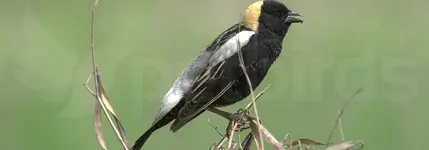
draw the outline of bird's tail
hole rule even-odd
[[[152,133],[158,129],[157,126],[153,125],[152,127],[148,129],[145,133],[136,140],[135,143],[131,149],[134,150],[140,150],[151,135]]]

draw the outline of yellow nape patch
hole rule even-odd
[[[263,3],[263,1],[261,0],[256,2],[255,2],[248,6],[246,10],[245,10],[243,14],[242,23],[247,27],[256,32],[258,27],[258,23],[259,17],[261,13],[261,7]]]

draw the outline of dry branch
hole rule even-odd
[[[348,98],[346,102],[343,106],[339,111],[339,113],[336,119],[335,118],[335,122],[330,133],[330,134],[326,143],[329,143],[332,137],[333,133],[336,128],[339,122],[341,125],[340,120],[341,122],[341,118],[346,108],[349,104],[353,98],[361,92],[363,91],[363,88],[359,88],[353,95]],[[342,131],[342,127],[340,126],[341,135],[343,133]],[[344,137],[344,135],[341,136]],[[328,147],[328,145],[325,146]]]
[[[103,111],[104,114],[108,120],[110,125],[113,129],[115,133],[122,145],[125,150],[129,150],[125,134],[125,130],[113,108],[107,95],[103,87],[100,73],[99,68],[96,64],[95,57],[94,34],[94,30],[95,10],[98,4],[98,0],[94,0],[91,13],[90,30],[90,39],[92,62],[93,73],[88,78],[83,85],[95,98],[94,112],[95,114],[94,118],[95,132],[98,141],[101,147],[105,150],[107,150],[107,146],[103,136],[102,127],[102,116],[101,112]],[[94,84],[95,92],[89,88],[89,83],[92,77],[94,77]]]
[[[259,125],[260,118],[259,117],[258,110],[256,104],[256,98],[253,91],[253,86],[251,83],[249,76],[247,72],[246,66],[245,66],[243,57],[242,52],[241,50],[238,50],[238,54],[241,70],[242,68],[243,73],[245,76],[248,84],[252,99],[253,109],[254,107],[255,118]],[[257,146],[258,150],[263,150],[264,148],[263,142],[261,142],[262,140],[262,136],[257,134],[255,138],[258,138],[254,140],[258,141],[257,142]],[[239,47],[241,47],[238,37],[236,41],[238,43],[237,45],[237,49],[242,49]],[[243,16],[243,14],[240,14],[239,24],[240,24]],[[258,128],[258,132],[260,133],[261,131],[262,130]],[[238,31],[236,32],[240,31],[240,26],[238,26]]]
[[[307,138],[301,138],[294,141],[288,133],[283,140],[277,140],[273,134],[266,128],[262,125],[261,121],[252,116],[248,113],[248,109],[252,106],[253,101],[248,104],[245,109],[241,109],[235,114],[231,114],[228,116],[241,116],[230,120],[228,127],[227,127],[227,133],[218,144],[211,147],[212,150],[236,150],[237,147],[230,146],[240,143],[240,139],[238,142],[233,141],[233,132],[242,132],[245,128],[245,124],[250,124],[251,130],[238,148],[238,149],[242,150],[246,150],[251,149],[252,137],[256,143],[263,143],[263,141],[255,137],[259,136],[263,137],[263,140],[267,142],[277,150],[285,150],[285,148],[289,148],[290,150],[294,150],[296,147],[298,150],[307,149],[315,149],[316,146],[325,146],[324,150],[357,150],[363,148],[363,142],[359,141],[350,141],[344,142],[344,135],[341,122],[341,118],[344,112],[346,107],[355,96],[364,90],[361,88],[354,93],[346,102],[340,110],[328,139],[328,142],[324,143],[318,142],[314,140]],[[335,130],[337,125],[339,126],[341,137],[341,143],[333,145],[329,142],[332,136],[333,130]],[[260,93],[258,95],[254,100],[255,100],[261,96],[269,86]],[[240,130],[234,130],[237,126],[241,126]],[[264,147],[258,147],[258,149],[262,149]],[[228,146],[224,146],[226,142]],[[232,127],[234,129],[228,129]]]

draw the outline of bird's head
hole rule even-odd
[[[296,17],[302,16],[301,14],[286,7],[281,1],[277,0],[261,0],[256,2],[255,2],[248,6],[246,10],[244,11],[242,19],[242,23],[249,28],[256,32],[262,28],[270,28],[276,30],[283,29],[287,30],[292,23],[301,23],[304,21]]]

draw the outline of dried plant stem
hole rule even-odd
[[[250,102],[245,108],[246,110],[253,106],[254,102],[256,102],[256,100],[258,100],[264,93],[272,84],[270,84],[264,88],[255,98],[255,100]]]
[[[335,129],[338,124],[339,127],[342,141],[343,142],[335,145],[329,146],[329,141],[332,135],[333,131],[332,130],[327,143],[321,143],[311,139],[307,138],[301,138],[296,140],[292,140],[291,136],[287,133],[281,142],[275,138],[273,134],[268,131],[268,129],[263,126],[260,120],[258,121],[255,117],[251,116],[248,112],[242,113],[250,108],[253,101],[249,103],[245,109],[240,109],[234,117],[230,119],[230,122],[227,129],[228,133],[227,136],[223,136],[223,139],[219,143],[215,149],[220,150],[225,149],[221,146],[228,140],[228,150],[231,148],[233,136],[236,127],[239,131],[243,131],[239,129],[247,129],[243,126],[246,122],[250,122],[250,127],[252,130],[241,144],[238,149],[250,149],[251,145],[249,138],[252,138],[257,144],[258,149],[262,149],[265,147],[260,147],[261,144],[257,143],[263,143],[263,141],[253,137],[254,136],[262,136],[264,140],[278,150],[284,150],[287,146],[291,150],[297,148],[300,150],[305,149],[315,149],[315,146],[319,146],[326,145],[325,150],[348,150],[354,147],[360,146],[356,149],[361,149],[363,146],[363,142],[359,141],[349,141],[345,142],[344,133],[342,127],[341,117],[345,110],[345,109],[352,99],[364,89],[361,88],[354,93],[346,102],[340,110],[335,122],[333,130]],[[255,100],[259,98],[269,86],[268,86],[255,97]],[[232,116],[232,114],[228,115],[223,116]],[[231,149],[235,149],[234,145]],[[238,143],[234,143],[235,146]]]
[[[216,150],[217,150],[221,149],[222,145],[228,140],[228,137],[226,136],[224,136],[217,145],[216,148]]]
[[[237,40],[237,49],[239,49],[238,52],[239,62],[242,70],[246,78],[249,88],[252,98],[252,100],[255,116],[258,122],[260,121],[260,120],[257,107],[256,105],[256,101],[255,96],[253,91],[253,87],[251,83],[250,79],[248,75],[247,70],[245,66],[243,56],[241,50],[240,51],[241,47],[238,37]],[[264,149],[263,142],[259,143],[257,143],[258,147],[262,150]],[[243,15],[243,14],[240,15],[239,23],[240,25]],[[258,135],[259,141],[262,141],[262,135]],[[240,27],[239,25],[238,31],[240,31]],[[261,132],[260,128],[259,131],[260,132]],[[259,145],[260,144],[262,145]]]
[[[113,129],[116,135],[119,139],[122,145],[125,150],[129,150],[125,136],[125,131],[117,116],[112,107],[101,83],[101,79],[99,69],[96,63],[95,57],[94,34],[94,30],[95,10],[98,4],[98,0],[94,0],[91,13],[90,30],[90,48],[92,59],[92,75],[90,75],[84,84],[85,88],[95,97],[95,114],[94,118],[95,122],[95,130],[96,136],[100,144],[103,149],[107,150],[107,147],[103,137],[102,130],[102,126],[101,109],[103,112],[106,116],[110,125]],[[94,81],[95,92],[90,89],[88,85],[92,76],[95,78]],[[114,118],[114,119],[110,116],[111,114]]]
[[[101,115],[100,111],[103,110],[103,112],[106,116],[110,125],[119,139],[125,150],[128,150],[127,141],[124,137],[125,137],[124,130],[112,108],[110,104],[106,104],[105,100],[109,100],[105,94],[104,90],[101,86],[100,78],[98,68],[96,70],[97,74],[96,79],[97,85],[100,85],[96,88],[97,90],[95,94],[89,87],[88,84],[92,76],[89,76],[88,80],[86,81],[84,85],[87,90],[95,97],[95,118],[96,122],[95,122],[97,138],[98,138],[102,147],[107,150],[107,149],[106,145],[101,143],[105,143],[103,137],[102,138],[101,125]],[[113,120],[109,114],[112,114],[115,118],[116,122],[118,122],[116,126]]]
[[[245,67],[244,64],[242,56],[241,51],[239,51],[240,55],[239,53],[240,63],[242,65],[240,65],[243,71],[245,76],[248,83],[252,98],[252,100],[255,116],[257,121],[259,122],[260,120],[258,113],[258,109],[257,108],[255,96],[254,94],[252,85],[250,79],[248,75]],[[265,149],[263,147],[263,142],[257,144],[261,144],[258,146],[262,149],[261,150]],[[261,141],[262,141],[262,137],[261,133],[258,137],[260,140]],[[261,130],[259,127],[259,132],[261,132]]]
[[[241,139],[240,132],[237,134],[237,138],[238,142],[236,143],[241,143]],[[239,144],[239,150],[242,150],[243,148],[241,144]]]
[[[95,14],[95,10],[98,4],[98,0],[94,0],[94,2],[92,8],[91,14],[90,31],[90,38],[91,52],[92,60],[93,76],[95,77],[97,75],[96,72],[96,67],[95,54],[94,37],[94,26]],[[96,80],[95,79],[94,82],[94,83],[97,88],[96,84],[97,84]]]
[[[233,128],[233,126],[237,126],[235,127],[238,128],[238,126],[242,126],[238,129],[239,132],[246,129],[248,129],[243,126],[250,120],[247,119],[252,118],[255,120],[255,117],[251,117],[248,113],[251,106],[252,108],[253,101],[252,101],[250,102],[249,102],[245,108],[246,109],[240,109],[236,114],[232,114],[216,108],[212,107],[208,107],[207,110],[218,115],[223,117],[229,120],[228,128]],[[232,145],[232,140],[234,138],[227,135],[232,135],[230,132],[234,132],[236,130],[227,130],[228,134],[224,135],[220,134],[218,130],[217,132],[217,127],[215,127],[208,121],[210,126],[215,129],[217,133],[224,137],[222,139],[218,144],[214,145],[217,150],[221,149],[223,144],[228,141],[228,145]],[[256,140],[255,135],[254,137],[252,133],[249,133],[249,134],[243,142],[244,144],[239,145],[240,150],[241,149],[249,149],[251,145],[252,144],[250,144],[252,140]],[[271,85],[270,83],[268,86],[267,86],[260,92],[258,94],[255,98],[255,100],[259,99],[264,93]],[[240,143],[240,139],[239,138],[239,143]],[[239,133],[237,136],[239,137]],[[236,144],[238,143],[233,143]]]
[[[345,138],[343,130],[341,118],[338,119],[338,124],[340,132],[341,138],[341,142],[344,142],[345,140]]]
[[[339,120],[342,116],[343,114],[345,109],[354,97],[358,94],[363,91],[363,88],[359,88],[353,95],[348,98],[346,102],[340,110],[338,115],[335,120],[335,122],[331,130],[330,134],[326,143],[326,147],[328,147],[334,131],[339,122]]]
[[[234,122],[233,121],[233,126],[228,139],[229,139],[228,144],[228,149],[231,149],[233,136],[234,136],[234,132],[236,129],[238,124]]]

